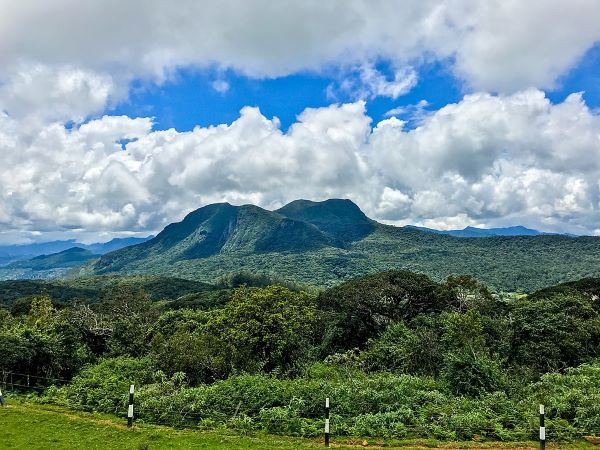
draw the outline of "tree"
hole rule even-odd
[[[109,352],[113,355],[144,356],[150,349],[150,333],[151,327],[160,314],[154,307],[149,295],[141,289],[137,289],[121,282],[110,290],[102,297],[101,311],[107,315],[112,325],[112,332],[108,341]]]
[[[505,378],[500,362],[489,355],[482,352],[474,352],[463,351],[450,353],[446,356],[441,378],[448,386],[453,393],[457,395],[464,395],[473,397],[477,397],[486,392],[492,392],[503,389],[506,385]]]
[[[455,309],[460,312],[465,312],[470,309],[476,309],[482,312],[490,313],[494,312],[492,295],[486,287],[478,282],[475,278],[469,275],[458,275],[460,276],[450,275],[447,279],[445,284],[446,288],[453,292],[456,299],[456,304]]]
[[[54,325],[58,316],[49,296],[40,296],[32,298],[28,315],[27,316],[27,324],[40,329],[49,329]]]
[[[326,290],[318,296],[318,308],[323,311],[325,329],[322,348],[324,354],[333,353],[356,347],[362,348],[369,339],[375,337],[394,322],[407,321],[421,314],[438,313],[451,307],[455,302],[454,294],[443,286],[433,281],[427,276],[406,271],[389,271],[353,279],[336,287]]]
[[[261,371],[268,372],[276,371],[287,372],[302,364],[311,346],[311,338],[314,330],[316,315],[316,307],[314,299],[304,292],[293,292],[286,288],[278,286],[272,286],[265,288],[241,288],[236,290],[230,302],[207,323],[205,333],[214,338],[215,352],[222,355],[233,370],[255,372]]]
[[[511,362],[532,368],[536,372],[541,373],[559,370],[578,365],[585,360],[600,357],[600,317],[595,308],[595,298],[576,292],[550,292],[545,296],[527,297],[516,302],[511,312],[513,332],[511,346]]]

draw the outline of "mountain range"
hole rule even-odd
[[[145,242],[108,253],[89,263],[82,273],[92,275],[115,274],[125,275],[150,274],[210,282],[224,275],[239,271],[275,273],[282,278],[315,286],[328,286],[358,275],[394,268],[402,268],[425,273],[440,280],[451,274],[471,274],[495,289],[509,291],[527,291],[587,276],[600,276],[600,238],[588,236],[576,237],[540,234],[534,231],[515,236],[521,229],[504,230],[512,235],[494,235],[481,239],[465,239],[444,233],[437,233],[409,227],[396,227],[379,223],[369,218],[350,200],[331,199],[321,202],[297,200],[275,211],[269,211],[253,205],[236,206],[226,203],[208,205],[190,213],[180,222],[171,224],[155,237]]]
[[[145,238],[116,238],[106,243],[82,244],[73,240],[55,241],[22,245],[0,246],[0,280],[39,279],[51,279],[64,277],[72,273],[77,273],[76,268],[87,262],[98,258],[103,254],[129,246],[144,242],[153,236]]]
[[[0,266],[4,266],[16,261],[34,258],[38,256],[55,254],[76,247],[87,250],[97,255],[101,255],[128,246],[144,242],[152,238],[152,236],[141,238],[134,237],[122,238],[116,238],[104,243],[83,244],[73,240],[61,240],[28,244],[0,245]]]
[[[558,235],[575,237],[575,235],[566,233],[549,233],[540,231],[522,226],[515,226],[496,228],[481,228],[468,226],[463,229],[451,230],[439,230],[430,228],[408,225],[407,227],[418,229],[422,231],[459,237],[471,238],[476,237],[510,236],[528,236],[551,235]]]
[[[101,255],[97,255],[88,250],[77,247],[73,247],[64,251],[48,255],[42,255],[26,260],[22,260],[14,262],[6,266],[6,269],[29,269],[38,271],[49,270],[57,268],[67,268],[79,266],[88,261],[99,257]]]

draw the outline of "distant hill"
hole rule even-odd
[[[509,236],[529,236],[552,235],[575,236],[570,234],[562,234],[548,233],[524,227],[525,226],[517,226],[497,228],[491,228],[487,229],[474,227],[469,226],[460,230],[440,230],[423,227],[411,226],[410,224],[407,228],[413,228],[428,232],[447,235],[457,237],[463,237],[467,238],[480,237]]]
[[[530,291],[570,280],[600,275],[600,237],[571,237],[531,233],[521,228],[504,229],[505,236],[493,235],[483,239],[467,239],[405,227],[401,228],[378,223],[370,219],[350,200],[333,199],[320,202],[301,200],[295,201],[275,211],[268,211],[253,205],[235,206],[225,203],[209,205],[192,212],[181,222],[169,225],[154,238],[146,242],[109,253],[90,266],[88,272],[92,274],[156,274],[211,282],[219,277],[238,271],[273,273],[284,279],[315,286],[329,286],[362,274],[400,268],[425,273],[439,280],[451,274],[471,274],[495,289],[510,291]]]
[[[29,259],[25,259],[13,262],[4,267],[0,267],[0,280],[13,279],[38,279],[55,278],[64,276],[74,268],[79,266],[100,256],[95,254],[88,250],[77,247],[73,247],[60,252],[47,255],[42,255]]]
[[[63,240],[47,242],[27,244],[9,245],[0,246],[0,266],[9,264],[15,261],[34,258],[34,257],[62,252],[71,248],[76,247],[87,250],[95,254],[100,255],[132,245],[141,243],[152,238],[153,236],[142,238],[133,237],[123,238],[116,238],[104,243],[85,244],[79,243],[74,240]]]
[[[88,250],[96,254],[100,255],[123,248],[145,242],[154,236],[147,236],[149,237],[137,238],[139,237],[116,238],[104,243],[97,243],[86,245],[77,244],[77,246]]]
[[[77,247],[72,247],[72,248],[56,253],[48,255],[41,255],[27,260],[23,260],[11,263],[5,268],[12,269],[48,270],[59,268],[69,268],[79,266],[86,262],[99,256],[88,250]]]

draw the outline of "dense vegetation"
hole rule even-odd
[[[296,201],[274,212],[249,205],[238,207],[227,204],[210,205],[189,214],[182,222],[170,225],[153,239],[144,243],[107,254],[89,268],[87,274],[151,274],[212,282],[217,278],[239,271],[274,273],[284,279],[318,287],[332,286],[360,275],[399,268],[425,273],[438,282],[453,274],[470,274],[495,290],[511,292],[529,292],[559,283],[600,275],[600,237],[536,236],[504,236],[480,238],[462,238],[431,233],[408,227],[402,228],[380,224],[367,218],[357,206],[348,200],[330,200],[323,202]]]
[[[243,275],[221,279],[222,286],[204,291],[220,301],[158,301],[129,279],[111,278],[94,302],[77,302],[57,308],[48,294],[14,302],[11,311],[0,308],[0,371],[27,374],[40,389],[38,400],[76,408],[123,414],[130,382],[137,385],[137,418],[150,422],[210,429],[218,426],[313,437],[321,432],[324,397],[332,398],[332,431],[338,435],[359,435],[398,438],[418,436],[446,439],[528,440],[535,437],[537,403],[546,403],[550,439],[567,439],[600,431],[600,301],[600,279],[586,279],[522,296],[495,295],[471,276],[450,277],[441,284],[421,274],[404,271],[390,271],[357,278],[318,293],[307,292],[296,286],[236,287],[245,280],[263,286],[269,280]]]

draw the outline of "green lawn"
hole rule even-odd
[[[58,407],[11,401],[7,407],[0,409],[0,448],[13,449],[87,449],[187,449],[191,448],[206,449],[284,449],[323,448],[323,443],[317,440],[299,439],[260,434],[241,436],[232,432],[217,431],[203,432],[188,430],[175,430],[171,428],[151,425],[137,425],[132,429],[127,429],[125,421],[111,416],[77,412]],[[395,448],[487,448],[536,449],[535,444],[495,444],[449,443],[438,446],[433,442],[424,441],[408,443],[396,443]],[[353,441],[346,439],[342,441],[334,441],[332,447],[341,448],[362,448],[363,440]],[[558,446],[549,445],[548,448],[558,448],[581,449],[594,447],[583,443]],[[368,448],[377,448],[385,443],[381,441],[369,439]],[[394,448],[387,443],[386,448]]]

